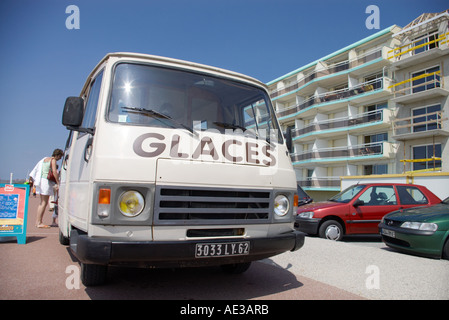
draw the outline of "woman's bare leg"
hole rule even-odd
[[[43,226],[42,219],[43,221],[43,216],[49,200],[49,195],[40,195],[40,203],[37,210],[37,215],[36,226],[39,227],[49,227],[44,225]]]

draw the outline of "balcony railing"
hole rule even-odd
[[[449,32],[441,35],[439,35],[437,31],[435,33],[421,37],[405,45],[395,48],[387,52],[387,58],[393,62],[396,62],[411,56],[417,55],[432,49],[440,47],[440,44],[446,43],[449,36]]]
[[[323,159],[338,158],[342,158],[347,159],[356,157],[360,159],[359,157],[366,157],[370,156],[383,155],[384,151],[384,142],[377,142],[371,143],[344,147],[324,148],[316,150],[309,150],[297,153],[291,154],[292,163],[301,161]]]
[[[333,74],[343,71],[351,69],[364,64],[368,62],[372,61],[382,56],[382,49],[376,49],[376,50],[368,52],[354,59],[347,60],[334,64],[322,69],[318,70],[314,70],[305,74],[303,79],[290,84],[286,87],[272,91],[270,95],[272,99],[289,92],[295,90],[312,81],[313,80]]]
[[[347,117],[327,120],[313,123],[301,129],[297,129],[292,132],[292,139],[308,133],[319,131],[349,127],[355,126],[372,122],[378,122],[383,121],[383,109],[378,109],[380,110],[376,110],[360,114],[353,118]]]
[[[447,120],[447,118],[443,118],[441,111],[433,112],[404,118],[400,118],[393,121],[394,136],[410,134],[420,132],[425,132],[430,131],[439,130],[443,128],[443,121]]]
[[[389,86],[388,88],[393,90],[394,98],[398,98],[414,94],[436,88],[443,87],[443,77],[440,70],[433,72],[429,73],[425,73],[405,80]]]
[[[327,177],[325,176],[321,176],[319,177],[315,177],[304,179],[298,180],[299,185],[305,188],[320,188],[331,187],[335,188],[336,187],[340,187],[341,184],[339,176],[331,176]]]
[[[378,78],[365,82],[353,87],[327,92],[313,96],[298,105],[292,106],[282,110],[278,110],[277,114],[278,118],[284,117],[298,112],[316,104],[318,104],[336,101],[353,97],[377,90],[382,90],[383,86],[384,78]]]

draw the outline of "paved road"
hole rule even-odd
[[[78,263],[71,255],[68,248],[58,243],[58,228],[38,229],[34,227],[35,212],[38,199],[30,198],[27,236],[27,245],[18,245],[14,239],[7,238],[0,240],[0,299],[119,299],[232,300],[240,299],[295,300],[322,299],[449,299],[449,261],[421,258],[402,254],[388,250],[377,238],[348,239],[344,242],[337,243],[317,238],[307,237],[305,246],[297,252],[290,252],[252,264],[248,272],[237,276],[224,275],[218,268],[166,269],[109,268],[108,284],[102,287],[86,288],[75,277],[79,271]],[[50,214],[46,213],[44,223],[51,223]]]

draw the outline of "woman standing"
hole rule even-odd
[[[36,227],[41,228],[48,228],[50,227],[42,223],[43,215],[48,204],[50,195],[54,195],[53,187],[56,186],[55,189],[58,190],[59,186],[59,174],[58,174],[56,162],[60,160],[63,155],[63,151],[60,149],[55,149],[51,157],[47,157],[38,162],[32,171],[30,175],[33,180],[36,187],[36,193],[40,195],[40,203],[38,207],[37,212]],[[49,180],[49,179],[51,171],[52,172],[56,182]]]

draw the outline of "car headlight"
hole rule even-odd
[[[307,218],[309,219],[313,217],[314,213],[313,211],[308,211],[304,212],[301,212],[298,216],[298,217],[303,218]]]
[[[401,224],[402,229],[403,228],[407,228],[410,229],[426,231],[431,231],[435,232],[438,228],[438,225],[434,223],[430,223],[412,222],[407,221]]]
[[[130,217],[134,217],[138,215],[143,211],[145,204],[144,198],[139,192],[130,190],[132,191],[127,191],[121,194],[119,198],[119,209],[121,213],[125,216]]]
[[[281,217],[286,215],[288,213],[289,209],[289,201],[287,197],[283,195],[279,195],[275,197],[274,204],[274,210],[275,214]]]

